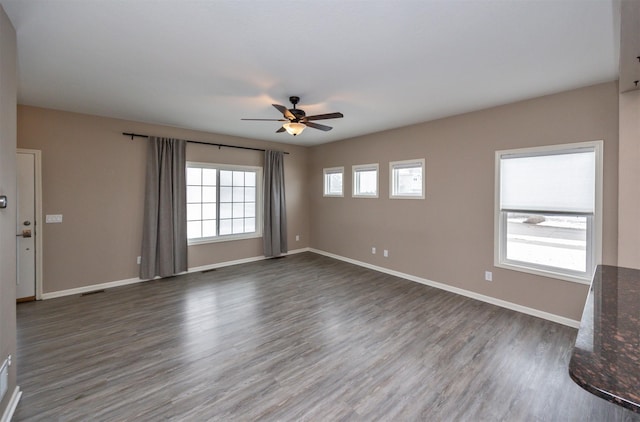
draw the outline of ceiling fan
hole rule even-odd
[[[301,109],[295,108],[301,98],[292,95],[288,100],[293,104],[293,108],[288,109],[284,106],[277,104],[272,104],[277,110],[283,114],[284,119],[248,119],[244,118],[240,120],[267,121],[278,121],[287,122],[280,128],[275,133],[287,132],[295,137],[302,132],[307,127],[318,129],[324,131],[328,131],[332,129],[332,127],[312,122],[316,120],[324,120],[344,117],[342,113],[338,112],[309,116]]]

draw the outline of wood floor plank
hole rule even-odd
[[[247,421],[251,420],[296,421],[640,421],[640,416],[594,396],[572,383],[566,368],[576,333],[574,329],[311,253],[303,253],[276,260],[268,260],[111,289],[95,295],[67,297],[18,305],[18,382],[24,393],[14,416],[15,421]]]

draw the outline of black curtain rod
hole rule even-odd
[[[186,140],[186,142],[190,143],[213,146],[224,147],[240,149],[258,151],[264,152],[266,150],[257,148],[247,147],[231,145],[215,143],[204,142],[200,141]],[[149,138],[149,136],[140,134],[123,132],[122,135],[130,136],[132,141],[136,137],[145,138]],[[289,154],[289,152],[282,152],[285,154]]]

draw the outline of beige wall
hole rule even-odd
[[[311,247],[573,319],[580,319],[587,286],[493,267],[494,154],[495,150],[603,139],[605,143],[603,263],[617,264],[618,96],[616,83],[608,83],[311,148],[275,144],[271,146],[292,152],[285,159],[286,167],[290,249]],[[18,107],[18,147],[43,150],[43,214],[64,214],[63,224],[44,224],[44,293],[137,277],[142,211],[145,141],[123,137],[120,132],[126,131],[240,145],[265,147],[260,141],[25,106]],[[427,200],[388,200],[388,161],[425,157]],[[189,247],[189,266],[196,267],[261,255],[261,238]],[[350,197],[351,165],[380,162],[380,199],[354,199]],[[262,163],[261,153],[189,144],[188,160],[254,165]],[[346,198],[322,198],[322,167],[346,166]],[[390,250],[390,258],[370,254],[371,246]],[[484,282],[484,270],[494,271],[494,282]]]
[[[620,154],[619,167],[619,217],[618,240],[618,265],[633,268],[640,268],[640,223],[639,219],[640,213],[640,90],[620,94],[619,105],[620,144],[619,149]]]
[[[620,3],[620,49],[619,72],[620,77],[619,114],[619,217],[618,236],[618,265],[633,268],[640,268],[640,105],[640,91],[635,89],[634,81],[640,80],[640,65],[637,57],[640,50],[640,2],[633,0],[625,0]]]
[[[420,277],[576,320],[580,319],[588,286],[499,268],[493,267],[494,233],[494,154],[496,150],[597,140],[604,140],[603,263],[617,263],[618,97],[616,82],[594,86],[380,133],[318,146],[312,148],[310,174],[311,245],[315,248],[349,258]],[[426,158],[426,200],[389,200],[388,162],[414,158]],[[351,199],[351,165],[380,163],[380,197],[376,199]],[[322,193],[322,168],[345,166],[345,198],[323,198]],[[493,282],[484,281],[484,270],[493,271]],[[382,257],[382,249],[389,249],[389,258]],[[371,255],[372,246],[378,247],[378,254]]]
[[[63,214],[63,224],[43,224],[43,292],[48,293],[103,283],[136,278],[138,274],[136,259],[140,252],[143,205],[146,141],[139,138],[133,140],[121,135],[122,131],[236,145],[286,150],[285,166],[289,243],[289,250],[308,247],[308,205],[306,200],[305,183],[308,149],[301,147],[264,142],[188,130],[25,106],[18,106],[18,147],[42,150],[43,198],[43,214]],[[262,255],[261,239],[250,239],[189,247],[189,267],[195,267]],[[259,152],[188,144],[187,160],[234,164],[262,165],[263,154]],[[295,242],[295,234],[300,234],[302,240]]]
[[[0,5],[0,195],[8,196],[8,207],[0,210],[0,366],[10,354],[16,360],[16,315],[15,304],[16,272],[16,186],[15,165],[16,161],[16,96],[17,88],[16,65],[16,36],[14,28]],[[16,387],[16,366],[15,361],[9,369],[9,381],[8,390],[4,398],[0,402],[0,418],[4,414],[5,410]]]

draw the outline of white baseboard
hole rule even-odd
[[[10,422],[14,414],[22,394],[22,392],[17,385],[14,390],[11,398],[1,418],[0,417],[0,422]]]
[[[131,279],[120,280],[109,282],[85,286],[80,287],[71,289],[56,291],[47,293],[43,293],[41,297],[44,300],[73,295],[80,294],[116,287],[142,282],[148,280],[143,280],[139,278],[129,278]]]
[[[137,278],[135,278],[120,280],[84,286],[76,288],[51,292],[45,293],[42,294],[42,299],[44,300],[67,296],[80,294],[116,287],[128,285],[143,282],[149,280]],[[252,257],[201,266],[189,268],[187,273],[197,272],[257,261],[268,259],[264,256],[258,256],[256,257]],[[309,247],[290,251],[284,255],[290,255],[310,251]]]
[[[575,328],[579,328],[580,321],[575,320],[554,314],[521,305],[481,294],[467,290],[404,273],[345,257],[320,250],[309,248],[311,252],[329,257],[356,265],[412,281],[447,291],[494,305],[547,320]]]
[[[245,258],[239,260],[229,261],[190,268],[188,271],[189,273],[193,272],[197,272],[209,270],[234,265],[249,263],[267,259],[265,256],[259,256],[255,257]],[[310,248],[303,248],[299,249],[290,251],[283,255],[291,255],[304,252],[310,251]]]
[[[382,267],[312,248],[307,247],[290,251],[285,255],[291,255],[304,252],[312,252],[363,267],[447,291],[498,306],[558,323],[575,328],[579,328],[580,322],[572,319],[510,302],[434,281]],[[139,278],[129,278],[131,279],[120,280],[42,294],[42,299],[48,299],[84,293],[147,281]],[[263,256],[258,256],[189,268],[188,273],[198,272],[235,265],[259,261],[267,258]]]

